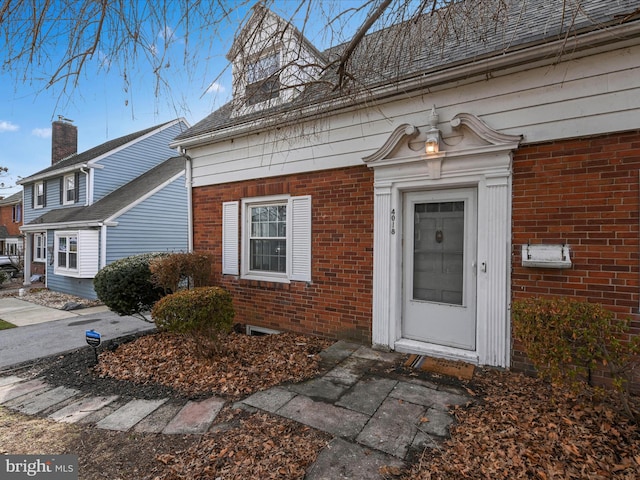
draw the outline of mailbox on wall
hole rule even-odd
[[[539,244],[535,245],[527,244],[522,246],[522,267],[545,268],[552,268],[559,269],[570,268],[572,264],[570,257],[570,249],[568,245],[564,244]]]

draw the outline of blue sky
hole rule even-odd
[[[78,151],[81,152],[107,141],[182,116],[193,125],[227,100],[231,89],[231,78],[229,69],[214,83],[215,78],[228,66],[224,55],[230,46],[236,26],[243,19],[239,16],[234,27],[229,29],[228,38],[219,40],[205,62],[199,61],[197,71],[182,69],[184,44],[179,32],[171,32],[174,39],[167,54],[177,68],[169,69],[166,77],[171,88],[164,88],[155,93],[155,78],[148,66],[130,67],[126,84],[117,67],[106,71],[104,63],[108,60],[97,55],[79,80],[77,87],[64,93],[60,84],[46,89],[44,80],[17,81],[10,73],[0,73],[0,166],[10,169],[1,181],[11,188],[0,190],[2,196],[21,190],[15,183],[19,178],[28,176],[50,165],[51,147],[51,124],[59,115],[72,120],[78,128]],[[166,32],[159,32],[155,36],[160,46]],[[45,70],[43,76],[51,73]]]
[[[155,78],[147,64],[127,66],[127,83],[124,82],[120,67],[112,67],[107,57],[98,52],[79,79],[76,88],[63,92],[61,84],[45,89],[47,75],[51,76],[52,62],[46,61],[29,72],[27,81],[17,80],[25,71],[0,72],[0,165],[10,170],[1,180],[8,188],[0,189],[0,197],[22,190],[15,182],[50,165],[51,147],[51,123],[60,116],[71,119],[78,128],[78,151],[81,152],[107,141],[181,116],[193,125],[228,100],[231,92],[231,73],[225,56],[231,45],[234,34],[246,16],[248,8],[246,7],[231,14],[227,27],[214,37],[205,31],[202,36],[188,39],[190,46],[207,44],[211,48],[191,50],[203,57],[197,59],[196,68],[184,68],[184,33],[169,26],[162,32],[149,32],[148,37],[155,40],[161,49],[167,34],[171,37],[170,46],[162,51],[171,62],[171,68],[167,69],[166,78],[171,87],[155,91]],[[304,33],[318,48],[323,49],[329,41],[323,37],[321,21],[307,23]],[[272,7],[275,12],[286,18],[300,2],[292,0],[277,0]],[[361,4],[359,0],[341,0],[330,7],[334,9]],[[302,30],[301,22],[294,22]],[[53,50],[53,55],[63,53]]]

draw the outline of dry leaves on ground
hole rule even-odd
[[[314,462],[319,452],[327,443],[329,437],[310,428],[285,419],[272,417],[264,413],[254,413],[242,418],[238,425],[225,431],[222,435],[206,436],[197,444],[187,450],[176,455],[163,455],[158,457],[159,461],[167,465],[166,471],[153,480],[170,480],[204,478],[232,480],[259,479],[299,479],[304,478],[307,467]]]
[[[552,479],[640,479],[640,435],[637,427],[610,405],[595,403],[555,390],[541,380],[506,372],[486,371],[476,376],[475,382],[485,394],[482,403],[467,409],[461,408],[456,409],[457,424],[452,428],[452,438],[443,444],[441,450],[426,453],[412,468],[406,479],[443,479],[530,478],[543,480]]]
[[[73,295],[60,292],[56,292],[45,288],[26,288],[20,297],[17,289],[7,292],[3,292],[4,296],[13,296],[22,300],[51,308],[62,309],[68,303],[75,303],[80,305],[85,308],[101,305],[103,304],[98,300],[91,300]]]
[[[276,335],[250,336],[234,333],[221,338],[221,353],[213,358],[205,359],[197,355],[195,342],[192,338],[168,333],[159,333],[142,337],[132,342],[119,346],[117,351],[102,352],[96,370],[99,375],[141,383],[158,383],[173,388],[187,396],[220,395],[230,398],[239,398],[281,383],[299,382],[317,375],[319,370],[317,354],[333,342],[327,340],[286,333]]]

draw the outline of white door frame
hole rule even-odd
[[[372,344],[376,346],[399,351],[417,353],[467,361],[472,363],[508,367],[510,363],[510,323],[509,319],[511,228],[511,174],[512,152],[519,144],[522,137],[502,134],[493,130],[475,116],[462,113],[443,126],[444,145],[455,145],[428,157],[424,151],[425,135],[412,125],[404,124],[395,129],[382,147],[362,160],[374,170],[374,259]],[[476,348],[472,351],[405,339],[402,335],[402,267],[403,197],[405,192],[418,190],[462,188],[471,187],[477,189],[478,227],[477,252],[478,271],[476,288],[477,292]]]

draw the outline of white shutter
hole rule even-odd
[[[99,230],[80,230],[78,233],[78,276],[81,278],[93,278],[97,273],[99,269]]]
[[[290,237],[291,245],[291,271],[290,279],[293,280],[311,282],[311,245],[312,241],[311,236],[312,229],[311,220],[311,196],[300,196],[290,198],[291,233]]]
[[[238,228],[239,201],[223,202],[222,227],[222,274],[239,275]]]

